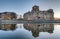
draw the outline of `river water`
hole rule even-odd
[[[0,24],[0,39],[60,39],[60,23],[20,23],[18,24]]]

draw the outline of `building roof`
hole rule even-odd
[[[12,12],[4,12],[0,13],[0,15],[3,14],[9,14],[16,15],[16,13]]]
[[[48,9],[47,12],[53,13],[53,9]]]

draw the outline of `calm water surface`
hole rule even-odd
[[[0,39],[60,39],[60,24],[56,23],[58,24],[54,23],[56,24],[52,23],[54,24],[50,23],[22,23],[18,24],[0,24]]]

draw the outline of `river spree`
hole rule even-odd
[[[0,39],[60,39],[60,23],[20,23],[18,24],[0,24]]]

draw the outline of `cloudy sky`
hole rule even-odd
[[[0,0],[0,12],[5,12],[6,11],[10,12],[14,12],[18,14],[18,15],[22,15],[26,12],[31,11],[32,7],[32,6],[37,5],[39,6],[40,10],[43,10],[41,11],[46,10],[47,10],[51,8],[52,9],[54,10],[54,17],[56,17],[60,18],[60,10],[59,12],[60,8],[60,0]]]

